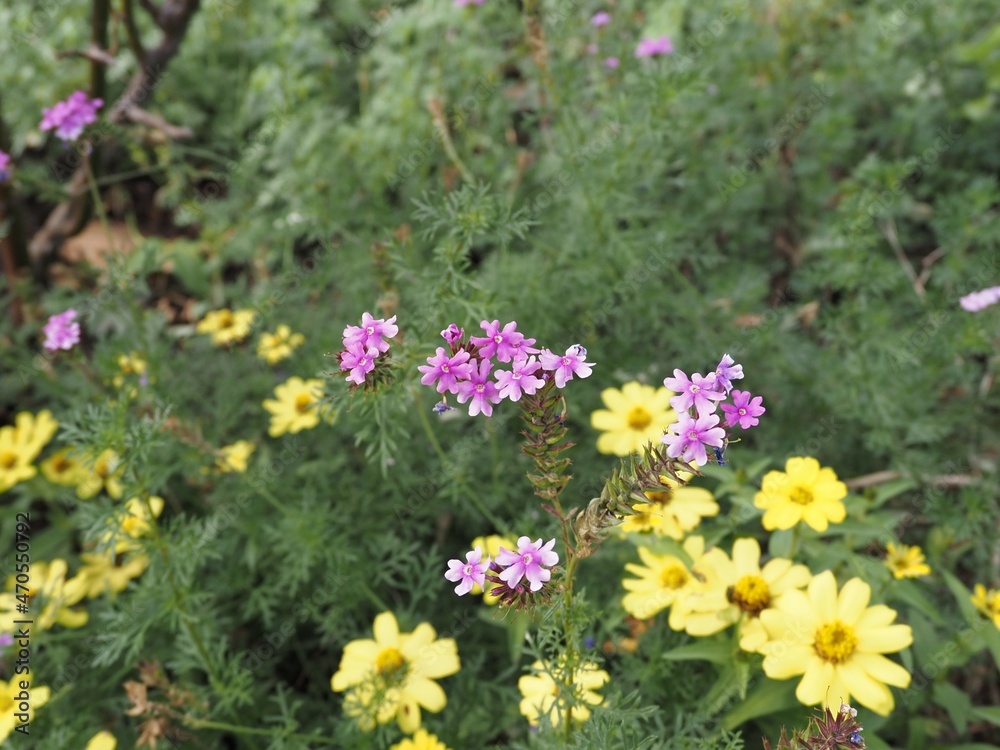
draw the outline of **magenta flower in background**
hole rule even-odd
[[[527,357],[521,356],[514,359],[511,371],[499,371],[494,374],[499,388],[499,396],[515,402],[519,400],[522,394],[532,395],[544,385],[544,380],[532,374],[542,367],[534,356]]]
[[[349,375],[345,378],[348,382],[352,382],[359,386],[364,384],[366,375],[374,369],[374,359],[379,356],[379,352],[374,346],[365,350],[353,344],[340,354],[340,370],[349,371]]]
[[[665,35],[657,38],[647,38],[642,40],[637,46],[635,53],[635,57],[650,57],[660,55],[668,55],[673,53],[674,49],[671,40],[669,36]]]
[[[444,574],[447,580],[458,583],[455,589],[455,593],[461,596],[470,592],[475,584],[485,589],[485,575],[491,559],[487,556],[485,562],[482,558],[482,547],[476,546],[474,550],[470,551],[466,554],[466,561],[454,559],[448,561],[449,570]]]
[[[699,467],[708,462],[706,446],[722,448],[726,430],[718,426],[720,418],[715,414],[700,415],[696,420],[687,414],[681,414],[678,422],[668,426],[668,432],[660,438],[667,447],[668,456],[686,461],[694,461]]]
[[[471,343],[477,347],[480,358],[489,359],[495,355],[499,362],[510,362],[523,344],[530,342],[534,343],[533,339],[526,341],[524,335],[516,331],[517,322],[509,322],[501,331],[498,319],[491,322],[484,320],[480,324],[486,333],[486,337],[470,337]]]
[[[14,642],[13,634],[9,633],[0,633],[0,647],[4,647],[12,645]]]
[[[452,323],[446,329],[442,330],[440,335],[445,339],[448,344],[453,344],[461,340],[464,335],[464,329],[458,327],[456,324]]]
[[[525,577],[529,582],[531,591],[536,592],[551,578],[551,572],[548,568],[559,563],[559,555],[553,551],[555,539],[550,540],[543,547],[541,538],[533,543],[526,535],[518,539],[518,548],[516,553],[501,547],[496,557],[496,563],[506,568],[499,573],[499,577],[512,589]]]
[[[472,4],[478,5],[482,5],[485,0],[453,0],[453,5],[456,7],[465,7]]]
[[[738,424],[743,429],[748,429],[759,424],[758,417],[767,410],[762,406],[762,397],[758,396],[754,397],[747,391],[733,390],[731,394],[734,404],[722,403],[721,408],[726,418],[726,426],[733,427]]]
[[[977,312],[988,307],[1000,302],[1000,286],[997,286],[976,291],[960,298],[960,304],[963,309],[970,312]]]
[[[489,377],[492,363],[485,359],[480,361],[478,371],[473,364],[469,380],[459,382],[457,388],[457,399],[460,404],[469,403],[469,413],[471,417],[481,413],[488,417],[492,415],[492,406],[501,400],[496,385]]]
[[[343,332],[345,350],[359,347],[363,349],[374,348],[379,352],[386,352],[389,348],[389,343],[383,339],[396,337],[399,328],[395,325],[396,315],[387,320],[381,319],[375,319],[367,312],[363,312],[361,327],[348,325]]]
[[[424,385],[432,385],[436,383],[436,388],[439,393],[451,392],[456,394],[459,379],[466,380],[472,376],[474,365],[469,362],[470,356],[467,351],[461,350],[450,356],[443,347],[438,347],[434,356],[427,359],[428,365],[420,365],[417,369],[424,374],[420,381]]]
[[[77,312],[71,308],[62,313],[50,317],[42,330],[45,335],[44,348],[49,351],[68,350],[79,343],[81,335],[79,323],[75,322]]]
[[[601,11],[594,14],[589,22],[593,27],[598,28],[602,27],[608,24],[611,20],[610,14],[604,11]]]
[[[724,354],[715,371],[717,386],[724,388],[725,392],[728,393],[733,389],[732,380],[741,379],[744,377],[742,365],[736,364],[730,355]]]
[[[604,60],[604,65],[609,68],[614,69],[618,68],[620,65],[620,60],[616,57],[609,57]]]
[[[563,388],[567,382],[575,376],[585,378],[591,374],[594,363],[585,362],[587,351],[582,345],[573,345],[567,349],[565,355],[559,356],[544,348],[540,354],[540,359],[543,370],[554,372],[554,378],[557,388]]]
[[[67,142],[75,141],[82,133],[86,125],[97,121],[97,110],[103,106],[103,100],[98,98],[90,99],[84,91],[76,91],[65,100],[58,102],[50,108],[43,109],[43,118],[39,126],[40,130],[55,130],[57,137]]]
[[[4,182],[9,175],[10,157],[8,154],[0,150],[0,183]]]
[[[690,378],[681,370],[675,369],[673,378],[665,378],[663,382],[665,387],[679,394],[670,399],[671,406],[678,412],[686,411],[693,406],[699,414],[709,414],[715,411],[717,407],[717,402],[724,399],[725,395],[717,390],[717,379],[715,373],[704,376],[698,373],[693,374]]]

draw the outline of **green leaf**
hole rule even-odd
[[[727,730],[731,730],[751,719],[794,707],[799,704],[795,694],[796,680],[775,681],[765,678],[749,694],[747,698],[727,713],[723,718],[723,725]]]
[[[917,483],[909,479],[899,479],[879,486],[872,499],[872,507],[877,508],[881,506],[890,499],[917,487]]]
[[[951,684],[946,682],[934,683],[933,690],[933,699],[946,710],[954,726],[964,733],[966,729],[971,709],[971,700],[969,696]]]
[[[967,622],[981,632],[984,641],[991,654],[998,669],[1000,669],[1000,630],[990,625],[972,603],[972,593],[952,574],[945,570],[941,571],[946,584],[956,599],[959,609]]]
[[[969,712],[971,716],[985,720],[995,725],[1000,726],[1000,706],[972,706]]]
[[[892,598],[910,605],[919,611],[937,624],[943,624],[944,620],[941,615],[938,607],[927,597],[919,584],[909,580],[896,581],[890,589]]]
[[[675,648],[663,654],[663,658],[672,661],[702,660],[720,664],[726,664],[732,662],[734,656],[731,644],[728,640],[722,641],[713,641],[704,640]]]

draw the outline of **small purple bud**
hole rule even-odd
[[[449,344],[453,344],[462,339],[464,335],[464,329],[458,327],[456,324],[452,323],[445,329],[441,331],[441,335]]]

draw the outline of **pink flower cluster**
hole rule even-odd
[[[708,462],[707,447],[712,447],[719,463],[725,465],[722,458],[728,437],[726,430],[720,426],[720,417],[716,412],[721,407],[725,420],[724,427],[747,429],[758,424],[758,417],[765,412],[760,395],[755,397],[748,391],[734,390],[732,380],[743,379],[743,368],[726,353],[714,372],[704,375],[697,373],[690,376],[678,369],[674,369],[674,377],[664,379],[664,386],[678,394],[670,399],[670,405],[679,413],[679,421],[667,427],[667,433],[661,438],[669,456],[702,465]],[[733,403],[719,403],[730,397]]]
[[[977,312],[1000,302],[1000,286],[996,286],[977,291],[964,296],[960,300],[960,304],[962,308],[969,312]]]
[[[339,354],[340,370],[350,372],[345,379],[358,386],[364,385],[367,377],[375,368],[377,359],[389,349],[388,339],[395,337],[398,332],[395,315],[388,319],[374,319],[370,313],[364,311],[361,326],[347,325],[343,332],[343,349]]]
[[[58,102],[50,108],[43,109],[43,118],[39,126],[42,131],[55,129],[57,137],[67,142],[75,141],[82,133],[85,126],[97,120],[97,110],[101,108],[104,100],[97,98],[91,99],[82,91],[76,91],[65,100]]]
[[[673,44],[669,36],[664,35],[656,38],[644,38],[637,46],[635,52],[635,57],[649,57],[672,54],[674,50]]]
[[[512,551],[501,547],[495,559],[491,560],[488,555],[483,560],[483,551],[479,546],[467,553],[465,561],[453,559],[448,562],[449,569],[445,572],[445,578],[458,584],[454,591],[460,596],[470,592],[475,584],[484,589],[487,580],[499,585],[491,591],[506,606],[528,603],[530,595],[538,593],[551,578],[551,568],[559,563],[559,555],[553,550],[555,538],[542,545],[542,538],[532,542],[528,536],[521,536],[517,542],[517,551]]]
[[[489,321],[484,320],[480,323],[486,336],[470,336],[468,342],[464,338],[464,330],[453,324],[440,333],[450,348],[437,347],[435,355],[427,358],[428,364],[418,367],[423,385],[434,386],[439,394],[455,394],[460,404],[468,403],[470,417],[481,413],[488,417],[492,415],[493,406],[505,398],[516,402],[524,395],[532,395],[551,379],[559,389],[574,377],[585,378],[591,374],[593,364],[585,361],[588,352],[581,346],[573,345],[562,355],[534,347],[535,339],[526,337],[516,330],[517,322],[509,322],[501,328],[499,320]],[[435,408],[439,413],[453,408],[443,399]],[[492,372],[495,357],[498,364],[507,364],[509,368]]]
[[[76,310],[71,308],[62,313],[50,317],[43,329],[45,336],[44,347],[47,351],[68,350],[80,342],[81,335],[80,324],[74,321],[77,315]]]

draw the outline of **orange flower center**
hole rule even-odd
[[[752,574],[741,577],[735,584],[727,590],[727,596],[730,602],[736,605],[744,612],[756,616],[770,605],[771,596],[768,584],[761,576]]]
[[[294,408],[300,414],[306,413],[311,407],[314,401],[312,396],[307,393],[301,393],[295,397]]]
[[[814,496],[811,490],[807,488],[799,486],[794,486],[789,493],[789,499],[794,503],[805,506],[814,502]]]
[[[233,327],[235,322],[232,312],[227,310],[220,311],[217,319],[220,330],[222,330]]]
[[[381,675],[391,677],[401,670],[405,664],[405,660],[401,652],[395,647],[390,646],[381,650],[375,658],[375,665],[377,670]]]
[[[817,655],[825,661],[835,664],[842,663],[854,653],[859,641],[854,628],[837,619],[822,625],[816,630],[814,638],[814,649]]]
[[[633,406],[627,414],[627,421],[628,425],[632,430],[639,431],[645,430],[652,422],[652,416],[646,408],[641,406]]]
[[[52,469],[57,473],[64,473],[72,468],[72,462],[68,460],[65,456],[60,456],[54,459]]]
[[[8,451],[0,454],[0,468],[9,469],[15,466],[18,460],[18,454]]]
[[[664,568],[660,574],[660,579],[661,585],[665,588],[675,590],[680,589],[689,582],[690,576],[688,572],[682,565],[672,564]]]

